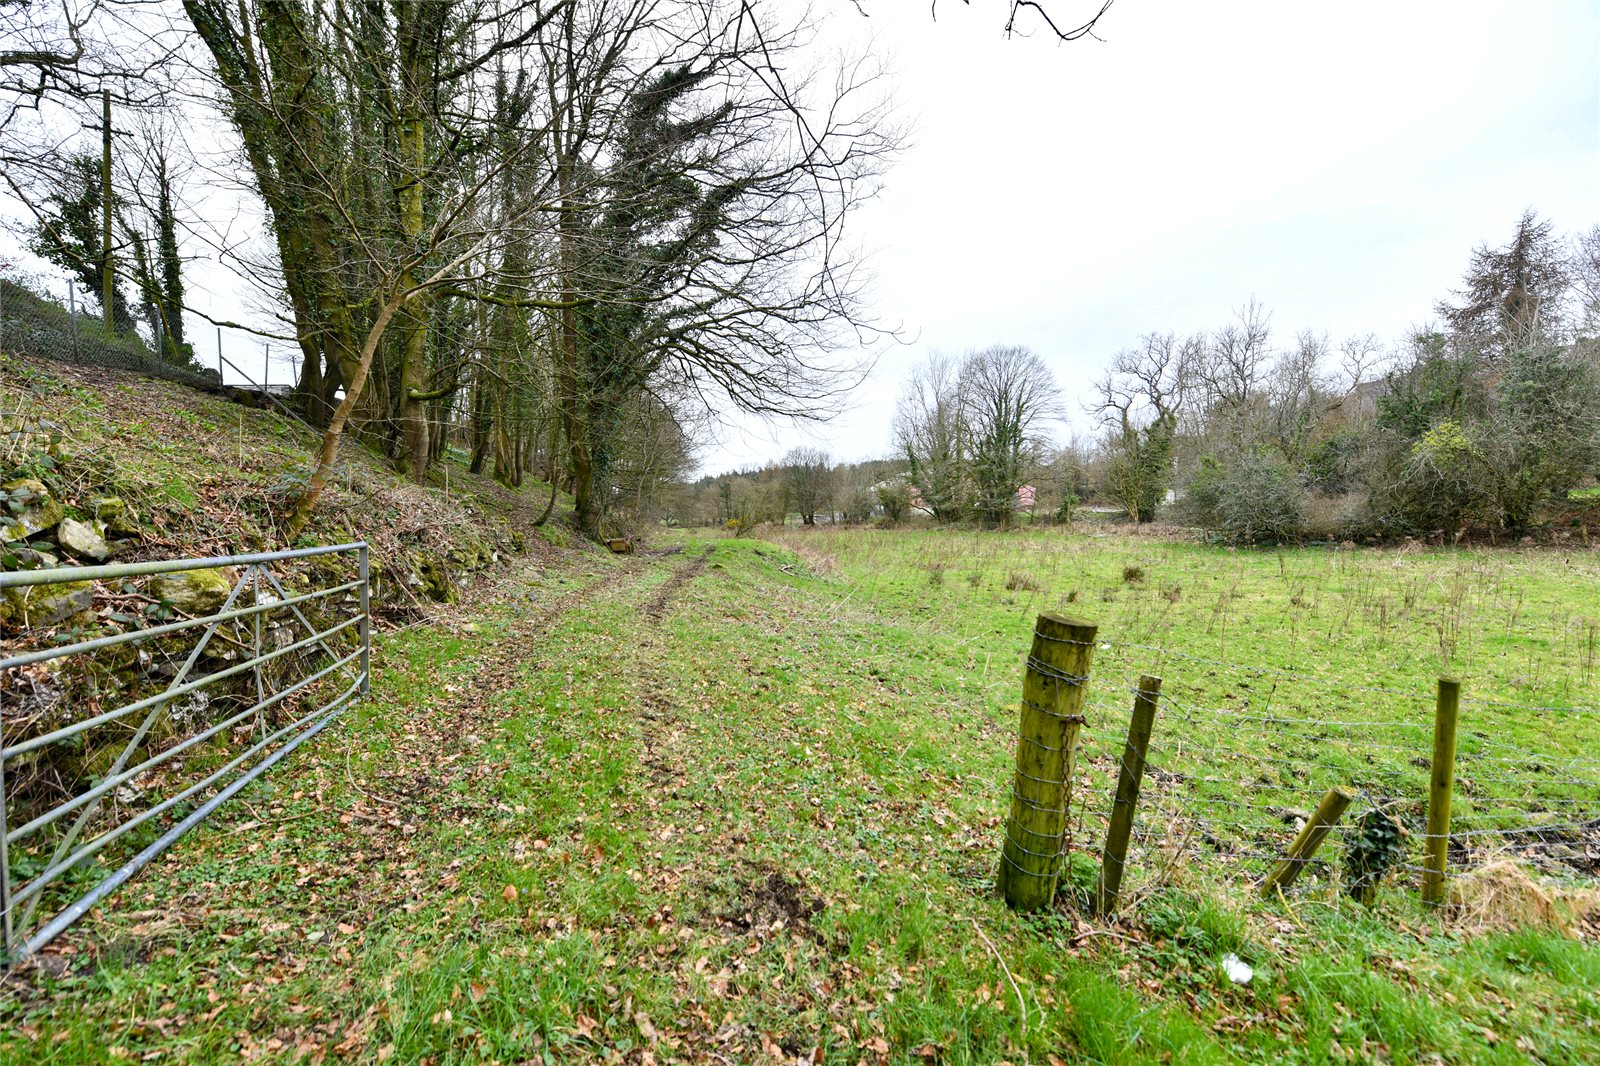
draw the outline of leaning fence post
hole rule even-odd
[[[1095,901],[1097,914],[1109,914],[1116,910],[1131,832],[1161,687],[1161,678],[1141,676],[1136,694],[1102,860],[1102,868]]]
[[[1263,892],[1269,893],[1275,889],[1288,887],[1295,880],[1355,797],[1355,792],[1348,787],[1336,786],[1328,791],[1311,817],[1304,825],[1292,844],[1286,856],[1268,875],[1262,886]]]
[[[1455,764],[1460,685],[1457,680],[1441,678],[1437,684],[1436,706],[1429,800],[1425,846],[1423,897],[1425,903],[1434,907],[1444,903]]]
[[[1023,910],[1043,908],[1053,901],[1057,883],[1075,749],[1097,628],[1093,623],[1050,613],[1039,614],[1024,679],[1011,807],[998,875],[998,886],[1009,905]]]

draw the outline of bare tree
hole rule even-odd
[[[1037,354],[1021,346],[994,346],[970,354],[962,364],[962,394],[970,430],[970,460],[977,513],[998,525],[1008,525],[1015,510],[1018,492],[1038,462],[1044,445],[1043,428],[1059,414],[1059,393],[1053,374]]]
[[[1292,465],[1300,462],[1321,417],[1332,404],[1336,386],[1327,367],[1330,346],[1327,335],[1303,329],[1297,336],[1295,346],[1277,355],[1265,373],[1265,401],[1262,409],[1260,442],[1273,448]]]
[[[1174,446],[1188,387],[1187,375],[1197,346],[1179,342],[1175,335],[1151,333],[1144,336],[1140,347],[1117,353],[1107,374],[1096,383],[1097,398],[1089,410],[1100,418],[1104,432],[1103,444],[1108,456],[1107,489],[1137,523],[1151,521],[1171,481]]]
[[[579,525],[591,527],[607,471],[607,437],[617,403],[646,384],[699,398],[705,410],[737,409],[766,416],[821,419],[836,411],[865,369],[842,353],[876,331],[860,301],[862,276],[843,237],[845,222],[892,156],[896,136],[873,62],[852,59],[813,78],[800,63],[808,22],[780,20],[774,6],[750,0],[707,0],[667,8],[649,34],[628,19],[655,18],[660,5],[596,3],[564,10],[544,51],[546,80],[573,104],[556,112],[553,140],[559,188],[558,251],[561,294],[573,306],[559,315],[556,384]],[[610,69],[597,65],[608,54],[623,57]]]
[[[1115,0],[1104,0],[1089,19],[1079,22],[1064,19],[1057,11],[1065,4],[1053,4],[1037,0],[1010,0],[1003,32],[1008,36],[1019,33],[1027,34],[1028,28],[1024,25],[1019,26],[1019,21],[1029,14],[1055,39],[1068,42],[1094,36],[1100,19],[1110,8]],[[931,9],[936,17],[938,0],[933,0]],[[862,0],[856,0],[859,9],[862,5]],[[970,5],[970,0],[961,1]]]
[[[1260,397],[1263,378],[1270,361],[1270,315],[1252,298],[1235,312],[1235,320],[1212,333],[1204,347],[1192,352],[1195,357],[1186,369],[1199,388],[1205,405],[1211,414],[1243,420]]]
[[[898,403],[895,419],[896,442],[910,464],[909,476],[923,506],[939,521],[952,521],[963,517],[971,496],[966,461],[971,435],[967,419],[969,410],[962,391],[965,383],[959,365],[950,357],[935,353],[913,370]]]
[[[784,482],[789,507],[800,515],[803,526],[815,525],[817,514],[830,504],[833,485],[833,474],[830,456],[820,448],[801,446],[791,450],[783,459]]]
[[[163,13],[160,0],[9,0],[0,4],[0,160],[13,180],[18,169],[46,173],[56,157],[51,133],[38,140],[39,129],[24,130],[28,117],[40,118],[47,108],[97,100],[103,90],[111,90],[118,108],[165,106],[170,88],[166,65],[183,43]]]
[[[1600,223],[1583,232],[1575,238],[1570,270],[1574,290],[1579,306],[1578,328],[1591,336],[1600,330]]]

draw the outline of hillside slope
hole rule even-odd
[[[284,547],[279,517],[307,476],[316,438],[313,429],[277,411],[254,409],[178,384],[121,371],[65,365],[0,353],[0,481],[14,497],[29,492],[23,481],[43,486],[49,501],[23,496],[21,509],[45,508],[48,516],[92,526],[107,538],[114,561],[222,555]],[[381,456],[347,439],[332,486],[299,545],[367,540],[379,579],[378,612],[400,621],[434,601],[455,599],[463,579],[510,554],[551,552],[567,539],[559,528],[535,528],[549,489],[531,479],[517,492],[468,471],[456,456],[441,464],[434,486],[417,486],[397,476]],[[26,534],[26,546],[45,555],[8,558],[8,568],[74,561],[50,527]],[[122,502],[115,520],[106,522],[106,498]]]

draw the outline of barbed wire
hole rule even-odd
[[[1317,855],[1304,864],[1307,875],[1337,877],[1347,850],[1357,844],[1363,811],[1378,809],[1401,824],[1403,854],[1391,869],[1396,880],[1408,883],[1428,870],[1421,864],[1433,756],[1434,694],[1208,658],[1148,645],[1101,640],[1101,650],[1149,651],[1174,660],[1202,663],[1214,674],[1201,684],[1163,677],[1155,726],[1144,759],[1140,794],[1132,822],[1122,891],[1140,892],[1174,876],[1177,869],[1196,863],[1226,879],[1261,880],[1273,865],[1285,860],[1290,843],[1322,797],[1336,784],[1356,789],[1358,810],[1330,827]],[[1458,735],[1448,877],[1459,873],[1463,862],[1510,854],[1555,875],[1591,877],[1600,872],[1600,760],[1464,729]],[[1134,655],[1101,656],[1089,690],[1073,775],[1078,797],[1072,805],[1074,850],[1098,855],[1097,833],[1110,824],[1116,782],[1126,770],[1125,734],[1134,697],[1147,694],[1131,677]],[[1378,693],[1407,707],[1427,708],[1415,718],[1376,714],[1372,718],[1272,712],[1250,705],[1253,699],[1296,699],[1300,706],[1326,702],[1328,693]],[[1304,686],[1294,696],[1275,683],[1271,694],[1245,691],[1229,703],[1216,693],[1265,674]],[[1507,701],[1463,698],[1460,706],[1496,712],[1483,728],[1498,728],[1511,712],[1539,709]]]

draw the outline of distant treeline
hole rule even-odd
[[[833,464],[820,448],[797,449],[778,463],[683,485],[671,516],[690,523],[899,520],[921,515],[942,522],[1010,523],[1018,514],[1067,521],[1081,504],[1119,510],[1134,522],[1174,521],[1241,543],[1432,536],[1458,539],[1469,531],[1513,537],[1571,518],[1570,493],[1596,484],[1600,442],[1600,225],[1569,239],[1530,211],[1518,220],[1509,242],[1474,249],[1460,286],[1433,308],[1437,319],[1391,350],[1371,334],[1332,344],[1326,335],[1302,330],[1286,345],[1275,342],[1269,314],[1252,300],[1218,329],[1186,336],[1152,331],[1115,356],[1082,407],[1095,418],[1095,435],[1063,441],[1053,437],[1061,412],[1059,389],[1046,366],[1025,348],[993,347],[956,359],[934,354],[913,372],[903,388],[895,423],[896,455],[867,463]]]

